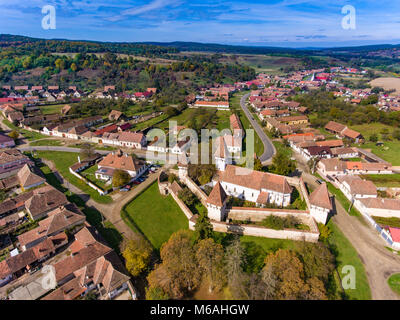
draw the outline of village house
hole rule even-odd
[[[112,110],[109,115],[108,118],[111,121],[117,121],[122,120],[123,116],[124,117],[122,112],[117,110]]]
[[[285,177],[253,170],[232,165],[227,165],[224,170],[219,172],[217,178],[212,182],[215,184],[219,182],[227,195],[235,197],[262,205],[269,203],[284,207],[289,206],[291,199],[292,188],[288,183]]]
[[[3,176],[3,177],[12,175],[12,174],[18,172],[16,171],[20,169],[26,164],[34,165],[33,164],[33,162],[26,156],[22,154],[19,150],[13,149],[3,149],[5,150],[0,150],[0,172]]]
[[[357,206],[359,210],[366,213],[371,216],[376,216],[389,218],[392,217],[400,218],[400,199],[380,198],[373,198],[371,197],[369,198],[360,199],[357,203]]]
[[[120,170],[125,171],[131,176],[133,180],[139,177],[146,171],[147,167],[143,161],[136,159],[129,155],[122,152],[122,150],[118,150],[118,151],[107,154],[98,164],[98,169],[95,174],[96,178],[107,181],[112,180],[113,175],[115,170]]]
[[[146,137],[144,134],[140,132],[135,132],[125,131],[120,134],[120,135],[118,139],[119,143],[119,146],[124,147],[139,149],[145,148],[146,144]]]
[[[68,204],[55,209],[48,213],[48,217],[46,219],[39,221],[39,226],[33,229],[18,236],[18,240],[20,248],[24,251],[51,237],[56,236],[63,232],[67,230],[72,230],[75,226],[83,225],[86,219],[85,215],[73,204]]]
[[[228,110],[230,107],[229,102],[223,101],[196,101],[194,105],[194,107],[204,107],[215,108],[219,109]]]
[[[338,158],[341,159],[346,159],[357,158],[359,155],[358,151],[356,149],[348,147],[340,147],[336,148],[332,148],[331,151],[333,156]]]
[[[88,128],[84,126],[77,126],[72,128],[67,132],[66,136],[67,138],[77,140],[81,138],[79,137],[88,131]]]
[[[302,154],[304,158],[308,161],[313,158],[320,159],[328,159],[332,157],[332,153],[329,147],[323,146],[308,146],[310,147],[306,147],[302,148]]]
[[[369,198],[377,198],[378,194],[377,195],[377,190],[375,186],[371,181],[363,180],[359,176],[353,175],[347,176],[341,176],[336,179],[339,181],[339,188],[347,198],[351,201],[358,199]]]
[[[329,214],[333,209],[332,202],[329,195],[328,189],[326,183],[323,183],[315,189],[311,194],[309,198],[310,206],[310,213],[313,217],[318,223],[326,224]]]
[[[23,191],[38,187],[46,182],[46,180],[43,176],[42,172],[40,170],[36,169],[36,167],[25,164],[18,172],[16,176],[17,180],[18,178],[18,183]]]
[[[40,263],[47,260],[56,253],[56,246],[60,243],[60,239],[56,237],[51,237],[22,252],[12,256],[0,262],[0,287],[14,280],[19,278],[23,275],[28,271],[33,270],[35,267],[40,266]],[[64,241],[67,238],[65,234]]]
[[[348,127],[339,123],[332,121],[330,121],[325,127],[326,130],[337,135],[338,136],[342,138],[347,138],[358,143],[363,143],[364,141],[364,137],[358,132],[348,128]]]
[[[0,148],[11,148],[15,146],[15,144],[14,139],[4,134],[0,133]]]
[[[289,116],[276,118],[277,121],[288,125],[301,125],[308,124],[308,117],[304,115],[300,115],[298,116]]]
[[[344,161],[337,158],[333,158],[331,159],[324,159],[319,162],[317,166],[318,170],[320,170],[322,174],[326,176],[328,175],[332,176],[352,174],[393,174],[393,169],[390,164],[382,163],[368,163],[360,162]]]
[[[32,190],[33,194],[25,203],[25,208],[31,219],[36,220],[47,216],[48,213],[58,207],[65,205],[69,203],[65,195],[53,187],[49,185],[36,189]]]
[[[58,262],[54,263],[56,280],[59,288],[44,297],[43,300],[72,300],[84,297],[87,293],[91,292],[99,296],[99,299],[113,299],[124,291],[129,290],[133,299],[136,299],[136,294],[125,269],[117,254],[105,244],[96,231],[92,227],[87,226],[75,234],[75,239],[69,248],[71,255]]]

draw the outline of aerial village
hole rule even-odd
[[[100,231],[105,228],[104,219],[113,219],[111,211],[118,210],[118,202],[129,203],[128,195],[145,184],[157,183],[160,197],[170,195],[184,214],[189,228],[195,230],[199,214],[181,198],[182,190],[188,189],[205,209],[214,231],[248,236],[318,242],[321,225],[325,225],[335,210],[333,196],[344,195],[343,204],[349,212],[356,209],[373,228],[371,232],[393,250],[400,250],[400,228],[386,225],[380,218],[400,218],[400,194],[399,189],[376,185],[367,176],[398,174],[400,169],[362,146],[368,137],[340,122],[330,121],[320,129],[311,125],[309,108],[292,99],[296,92],[311,91],[322,87],[352,104],[359,104],[371,95],[371,89],[349,89],[336,80],[336,76],[364,75],[366,71],[334,66],[327,73],[325,69],[297,71],[284,76],[275,76],[261,73],[251,81],[202,88],[198,93],[186,96],[187,110],[217,110],[233,134],[213,137],[212,176],[203,184],[191,174],[190,150],[194,140],[186,137],[170,144],[170,135],[178,135],[189,126],[176,118],[178,124],[167,132],[167,126],[161,127],[168,137],[164,142],[160,137],[148,139],[148,129],[158,128],[156,122],[137,130],[136,126],[165,116],[164,121],[171,119],[165,110],[131,116],[116,109],[105,116],[97,115],[79,118],[70,115],[74,104],[85,98],[152,102],[157,92],[156,87],[132,94],[119,93],[112,84],[89,94],[76,87],[4,86],[0,106],[4,133],[0,134],[0,187],[5,199],[0,204],[0,297],[11,299],[74,299],[94,294],[100,299],[137,299],[136,289],[117,251],[105,240]],[[290,151],[302,174],[281,175],[239,165],[246,142],[246,130],[259,126],[264,135]],[[93,224],[87,204],[78,205],[67,192],[79,193],[81,188],[94,198],[112,202],[111,210],[101,211],[102,205],[95,205],[101,219]],[[54,266],[57,289],[47,290],[36,284],[41,274],[37,271],[46,265]],[[40,157],[47,150],[73,154],[73,161],[63,168]],[[377,102],[378,109],[389,112],[400,110],[400,96],[395,97],[381,93]],[[279,229],[269,227],[263,223],[270,216],[292,221],[289,226]],[[43,105],[60,105],[57,113],[42,113]],[[231,99],[239,94],[245,105],[233,107]],[[31,145],[27,136],[32,140],[54,141],[48,145]],[[271,165],[271,157],[264,159],[259,155],[253,155],[263,165]],[[157,160],[160,154],[168,155],[165,162]],[[276,153],[276,145],[270,145],[272,154]],[[145,158],[150,151],[155,158]],[[244,114],[238,113],[238,108],[243,108]],[[14,138],[9,132],[19,132]],[[124,181],[116,185],[117,179]]]

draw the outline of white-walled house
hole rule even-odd
[[[146,171],[147,167],[143,161],[135,159],[127,154],[124,154],[121,150],[117,150],[119,151],[108,153],[98,164],[98,169],[95,174],[97,179],[106,180],[110,180],[115,170],[122,170],[127,172],[131,176],[133,180],[139,177]]]
[[[215,185],[219,181],[227,195],[256,203],[261,206],[269,203],[284,207],[290,205],[291,199],[292,188],[289,184],[284,176],[277,175],[253,170],[232,165],[227,165],[224,171],[219,172],[218,181],[214,181]]]
[[[330,197],[328,191],[326,183],[322,183],[318,188],[314,190],[309,199],[310,205],[310,215],[319,223],[326,224],[330,211],[333,209]]]
[[[337,179],[339,183],[339,188],[343,193],[350,201],[354,201],[356,199],[373,198],[377,198],[378,194],[377,195],[377,190],[375,186],[371,181],[363,180],[359,176],[353,175],[347,176],[341,176]]]
[[[355,202],[355,206],[361,211],[371,216],[388,217],[386,218],[393,217],[400,218],[400,200],[396,199],[382,198],[364,198],[359,200]]]

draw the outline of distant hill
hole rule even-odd
[[[66,52],[84,52],[88,53],[95,52],[108,52],[132,54],[154,54],[173,53],[189,51],[241,54],[277,54],[300,55],[309,55],[315,53],[325,55],[332,53],[364,54],[373,51],[389,49],[400,49],[400,45],[392,45],[388,44],[346,47],[320,48],[291,48],[267,46],[252,46],[230,45],[211,43],[185,42],[178,41],[174,42],[107,42],[79,40],[53,39],[49,40],[16,35],[0,34],[0,47],[15,46],[23,46],[29,43],[37,45],[41,45],[57,52],[64,52],[61,50],[68,50]]]

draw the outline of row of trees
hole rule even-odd
[[[163,245],[160,252],[161,261],[148,276],[148,286],[146,293],[146,299],[179,299],[190,297],[200,286],[203,281],[207,283],[209,292],[219,292],[223,289],[228,298],[260,300],[273,299],[328,299],[335,290],[332,280],[332,274],[335,264],[334,257],[325,245],[320,244],[300,243],[295,250],[281,249],[267,254],[262,248],[253,243],[243,243],[236,237],[225,246],[217,241],[212,237],[195,238],[190,231],[182,230],[172,235],[168,242]]]
[[[399,111],[387,113],[383,111],[379,111],[372,103],[376,102],[376,97],[374,94],[363,103],[366,105],[355,105],[343,101],[342,99],[334,97],[333,93],[324,91],[316,91],[305,94],[296,96],[294,100],[299,102],[313,112],[317,113],[317,117],[311,119],[311,124],[315,127],[323,127],[329,120],[337,121],[351,125],[377,122],[393,126],[400,126],[400,113]]]

